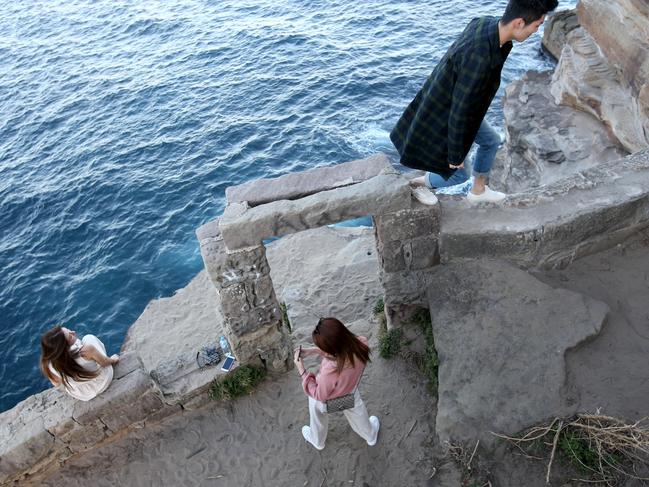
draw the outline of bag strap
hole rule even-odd
[[[360,374],[357,381],[355,386],[351,393],[355,393],[358,388],[363,375],[365,370],[366,364],[364,364],[363,369]]]

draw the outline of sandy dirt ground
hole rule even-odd
[[[433,472],[431,445],[434,421],[434,403],[416,372],[400,361],[384,361],[374,353],[374,360],[369,366],[360,388],[369,412],[380,417],[381,427],[378,444],[371,448],[351,430],[342,414],[332,415],[326,449],[317,451],[305,442],[300,434],[301,426],[308,423],[307,401],[295,371],[264,382],[254,394],[229,404],[212,404],[200,410],[186,412],[157,425],[146,427],[117,442],[103,446],[71,462],[41,485],[50,486],[282,486],[368,486],[425,485]],[[376,346],[376,324],[366,320],[353,323],[352,328],[357,334],[369,335],[372,346]]]

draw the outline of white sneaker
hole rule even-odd
[[[375,416],[370,416],[369,419],[370,424],[372,425],[376,433],[373,441],[367,441],[368,446],[372,446],[376,445],[378,439],[378,435],[380,427],[379,419]]]
[[[435,205],[438,203],[438,199],[433,192],[429,189],[425,187],[417,187],[415,188],[411,188],[412,195],[416,200],[425,205]]]
[[[324,449],[324,445],[320,446],[315,445],[311,438],[311,428],[308,426],[303,426],[301,431],[304,438],[304,439],[318,450],[322,450]]]
[[[499,203],[506,199],[506,194],[498,191],[492,190],[489,186],[485,185],[485,189],[483,193],[479,194],[474,194],[471,190],[467,195],[467,201],[472,204],[487,203]]]

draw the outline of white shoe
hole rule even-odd
[[[320,446],[318,446],[312,441],[311,436],[311,430],[309,426],[303,426],[301,432],[302,430],[302,435],[307,442],[311,444],[318,450],[322,450],[324,449],[324,445]]]
[[[376,445],[378,439],[378,435],[380,427],[379,419],[375,416],[370,416],[369,419],[370,423],[373,427],[376,433],[373,441],[367,441],[368,446],[372,446]]]
[[[487,203],[499,203],[506,199],[506,194],[498,191],[492,190],[489,186],[485,185],[485,189],[483,193],[479,194],[474,194],[471,190],[467,195],[467,201],[472,204]]]
[[[425,187],[417,187],[415,188],[411,188],[412,195],[416,200],[425,205],[435,205],[438,203],[438,199],[433,192],[429,189]]]

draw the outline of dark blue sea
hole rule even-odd
[[[387,134],[453,39],[473,16],[501,14],[506,0],[366,0],[358,3],[339,0],[154,0],[146,2],[119,0],[80,1],[76,0],[0,1],[0,351],[0,411],[49,386],[38,370],[39,334],[56,323],[101,336],[111,354],[118,351],[127,330],[151,299],[171,295],[203,268],[194,229],[223,212],[225,187],[254,179],[338,163],[383,151],[395,155]],[[503,86],[528,69],[550,69],[552,63],[540,50],[540,36],[536,35],[525,43],[516,45],[506,65]],[[487,117],[495,124],[502,124],[501,90]],[[573,7],[575,0],[563,0],[560,7]]]

